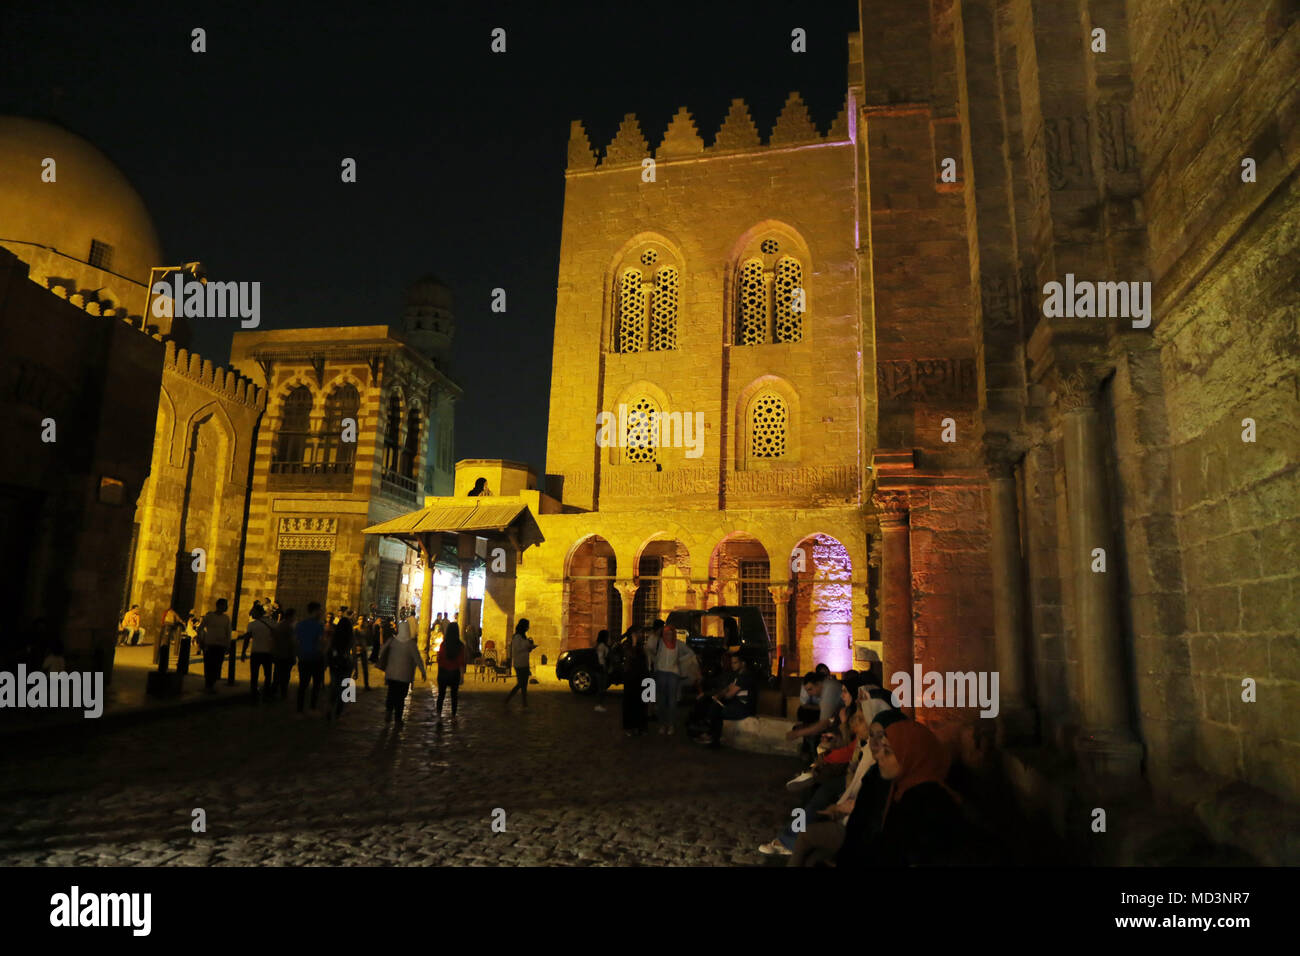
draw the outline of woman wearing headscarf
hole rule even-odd
[[[838,866],[868,866],[870,847],[880,831],[886,801],[889,795],[890,783],[881,776],[878,758],[880,747],[885,739],[887,729],[894,723],[908,719],[903,712],[892,708],[886,708],[872,718],[868,734],[868,746],[874,762],[863,775],[854,804],[849,815],[845,820],[844,838],[835,859]]]
[[[437,681],[438,687],[436,713],[437,720],[441,721],[444,697],[450,688],[452,720],[456,720],[458,705],[458,691],[467,662],[466,648],[459,635],[458,623],[454,621],[447,624],[444,636],[437,652]]]
[[[880,792],[877,802],[877,818],[886,787],[881,786],[874,756],[884,735],[884,727],[903,716],[880,701],[868,701],[864,707],[856,708],[848,723],[854,737],[854,753],[847,769],[847,783],[837,802],[816,812],[823,818],[808,824],[806,830],[797,836],[788,866],[813,866],[832,858],[845,842],[847,821],[854,812],[865,781],[874,772],[874,785]]]
[[[896,721],[887,728],[876,755],[881,777],[890,783],[878,832],[868,850],[868,864],[884,866],[934,865],[968,862],[972,839],[955,795],[944,782],[949,770],[950,756],[945,746],[928,728],[912,720]]]

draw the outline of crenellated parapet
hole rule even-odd
[[[184,377],[211,391],[245,406],[264,409],[266,401],[265,390],[249,379],[232,370],[222,368],[184,348],[178,348],[175,342],[169,340],[166,344],[166,351],[164,359],[164,369]]]
[[[652,152],[636,115],[632,112],[625,115],[614,137],[598,157],[582,121],[572,121],[568,152],[568,172],[572,174],[638,166],[651,156],[657,161],[683,159],[852,142],[854,133],[847,101],[841,108],[825,133],[819,132],[799,92],[791,92],[765,142],[762,138],[743,99],[733,99],[727,114],[707,147],[690,112],[683,106],[673,116],[657,148]]]
[[[43,282],[50,291],[91,315],[118,318],[137,328],[141,326],[141,316],[121,306],[103,289],[81,289],[73,278],[47,277]]]

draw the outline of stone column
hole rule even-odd
[[[788,605],[794,590],[788,585],[770,585],[769,590],[776,606],[776,632],[774,636],[777,653],[786,655],[786,673],[792,670],[792,659],[795,667],[802,668],[803,664],[795,655],[797,650],[790,638],[788,619]],[[778,662],[774,659],[773,663],[775,667]],[[783,672],[780,676],[786,676]]]
[[[883,676],[886,689],[891,689],[891,675],[900,672],[913,673],[912,585],[910,559],[909,507],[907,493],[896,491],[878,492],[872,498],[879,514],[882,536],[882,563],[880,581],[880,617],[882,640]]]
[[[1097,778],[1131,777],[1139,774],[1142,748],[1133,735],[1130,723],[1130,705],[1119,611],[1118,586],[1097,395],[1098,377],[1091,369],[1080,368],[1062,377],[1059,393],[1064,423],[1065,469],[1074,586],[1075,640],[1080,669],[1082,727],[1074,743],[1079,757]],[[1094,549],[1105,551],[1105,571],[1094,571]]]
[[[1027,648],[1023,607],[1024,585],[1017,492],[1011,463],[1006,455],[994,453],[987,455],[991,506],[991,536],[996,660],[999,676],[999,704],[998,725],[1000,742],[1004,745],[1032,740],[1036,729],[1035,715],[1028,705],[1026,673]]]
[[[474,534],[458,534],[458,560],[461,582],[457,620],[462,633],[465,625],[469,618],[468,595],[468,589],[470,574],[475,564],[477,544],[477,539]]]
[[[421,534],[419,541],[419,545],[423,566],[422,596],[419,614],[419,634],[426,634],[430,632],[432,617],[432,595],[434,576],[434,565],[441,546],[441,534]]]
[[[619,637],[630,629],[633,623],[633,607],[638,585],[635,581],[624,580],[614,582],[615,587],[620,595],[622,603],[622,631]]]

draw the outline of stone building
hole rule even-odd
[[[6,643],[39,632],[62,639],[69,666],[76,669],[111,668],[132,528],[132,503],[147,478],[164,347],[156,336],[146,336],[79,295],[61,295],[32,280],[28,265],[7,249],[0,250],[0,409],[6,453],[0,457],[0,547],[9,558],[0,586],[7,619]]]
[[[1300,23],[1288,4],[1216,0],[1127,5],[1039,0],[906,0],[861,6],[862,38],[850,38],[848,111],[822,136],[793,96],[764,144],[738,101],[708,146],[681,110],[653,152],[630,115],[598,161],[579,123],[570,133],[545,490],[524,466],[479,461],[457,473],[458,495],[476,480],[533,510],[545,542],[509,560],[495,615],[530,618],[544,650],[556,651],[672,607],[737,601],[763,607],[791,664],[821,659],[841,668],[879,636],[885,671],[998,672],[1000,716],[982,721],[971,707],[918,709],[972,767],[1008,781],[1022,808],[1099,860],[1147,860],[1171,828],[1230,844],[1259,861],[1296,863],[1300,780],[1300,639],[1297,635],[1298,408]],[[678,413],[703,415],[700,450],[644,425]],[[1111,807],[1119,839],[1099,841],[1091,827],[1095,806]],[[816,596],[806,606],[792,555],[803,549]]]
[[[764,145],[743,101],[736,100],[711,146],[706,147],[686,109],[678,111],[654,155],[654,182],[643,182],[643,161],[652,157],[635,117],[628,115],[598,165],[581,124],[573,125],[569,150],[551,384],[547,489],[559,504],[538,517],[547,544],[520,569],[518,603],[544,648],[589,645],[602,627],[618,632],[676,607],[753,603],[761,607],[791,673],[821,660],[845,670],[871,638],[867,620],[868,540],[861,513],[864,467],[871,436],[864,388],[855,228],[855,141],[846,112],[821,133],[797,94],[792,94]],[[609,416],[602,440],[597,441],[601,413]]]
[[[126,605],[139,604],[147,634],[155,634],[169,606],[181,613],[210,611],[219,597],[235,598],[244,536],[245,510],[254,437],[265,403],[264,391],[234,372],[212,367],[212,363],[168,340],[164,359],[149,477],[137,501]]]
[[[879,430],[874,494],[884,535],[882,604],[886,672],[916,660],[928,671],[994,665],[1001,675],[1004,768],[1029,807],[1081,842],[1096,793],[1149,794],[1161,820],[1192,823],[1264,860],[1296,862],[1294,806],[1300,798],[1300,649],[1297,645],[1297,315],[1300,24],[1287,4],[1212,0],[1148,4],[1031,0],[862,4],[863,62],[851,65],[860,129],[865,308],[876,333]],[[921,381],[922,363],[941,350],[974,366],[975,402],[961,410]],[[1076,282],[1139,285],[1090,289],[1062,313],[1051,305],[1052,284]],[[954,418],[956,442],[944,443],[943,417]],[[935,474],[964,486],[938,490]],[[970,587],[991,590],[991,608]]]
[[[378,605],[387,614],[418,599],[423,578],[419,556],[399,542],[363,536],[362,529],[410,510],[429,493],[451,491],[453,403],[462,392],[438,366],[445,361],[453,330],[448,291],[436,280],[426,279],[412,286],[402,327],[374,326],[236,333],[232,343],[232,365],[268,391],[267,414],[256,440],[244,550],[241,604],[246,607],[257,597],[273,597],[302,613],[311,599],[330,607]]]
[[[203,612],[225,596],[238,620],[255,596],[385,607],[414,601],[421,577],[411,551],[396,541],[365,541],[359,528],[408,509],[422,495],[452,491],[453,403],[461,392],[443,372],[454,334],[454,307],[448,288],[432,275],[411,285],[399,326],[237,334],[231,372],[188,350],[189,330],[184,317],[156,316],[149,290],[181,269],[202,280],[198,262],[166,266],[149,211],[121,171],[93,145],[48,121],[1,117],[0,130],[0,246],[5,247],[0,297],[6,347],[0,368],[15,405],[5,424],[11,447],[29,449],[7,464],[5,543],[12,553],[32,552],[27,574],[7,579],[24,628],[39,617],[66,637],[69,661],[111,669],[117,619],[127,606],[139,604],[147,639],[155,638],[166,609]],[[58,442],[40,441],[45,419],[55,420]],[[354,417],[354,442],[343,442],[340,422]],[[72,565],[58,556],[72,546]]]

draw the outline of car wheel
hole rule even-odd
[[[590,694],[594,686],[594,681],[591,672],[584,668],[578,668],[569,679],[570,689],[576,694]]]

